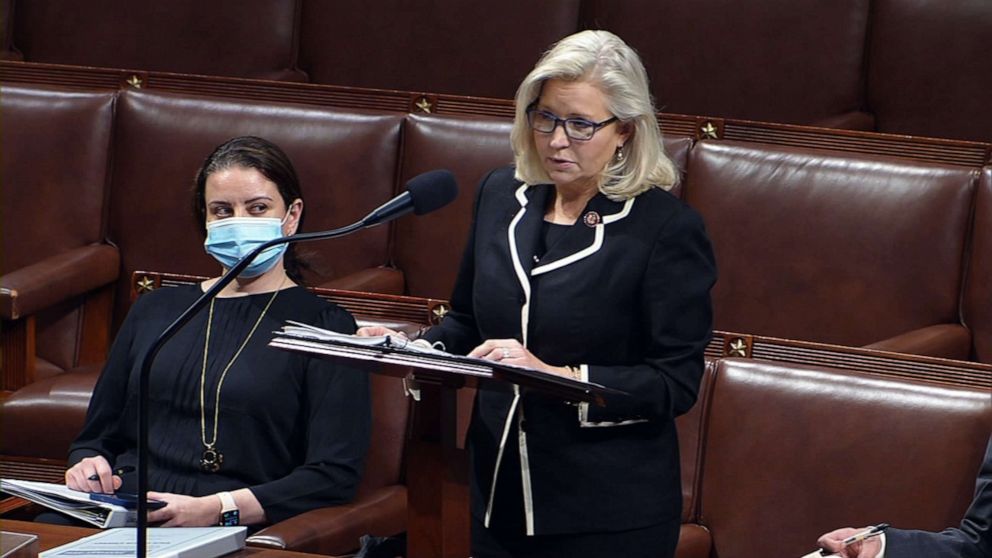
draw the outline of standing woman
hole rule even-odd
[[[613,33],[588,30],[563,39],[545,54],[518,88],[512,140],[516,167],[493,170],[482,182],[476,199],[474,221],[452,297],[452,310],[441,324],[426,332],[426,340],[443,342],[448,351],[531,368],[601,384],[631,393],[631,399],[602,408],[570,405],[543,396],[479,391],[469,434],[471,465],[472,551],[475,558],[577,556],[673,557],[679,533],[682,500],[675,418],[693,406],[703,371],[703,352],[711,334],[710,289],[717,275],[710,245],[699,215],[667,191],[677,180],[677,170],[664,153],[644,68],[635,52]]]
[[[355,331],[355,320],[344,310],[301,287],[296,258],[284,245],[264,251],[239,277],[163,346],[150,372],[149,451],[149,498],[165,501],[165,507],[149,512],[149,521],[167,526],[258,525],[277,522],[311,509],[346,503],[353,497],[361,475],[370,433],[370,395],[367,375],[346,366],[270,348],[271,332],[291,319],[346,333]],[[259,137],[237,137],[219,146],[206,159],[196,178],[192,208],[206,234],[205,249],[225,271],[261,242],[297,232],[303,217],[303,200],[295,170],[282,149]],[[142,296],[130,311],[116,339],[93,394],[82,433],[71,446],[66,482],[69,488],[90,492],[136,491],[134,474],[117,475],[117,470],[136,466],[137,378],[142,355],[169,324],[216,281],[216,277],[196,285],[163,288]]]

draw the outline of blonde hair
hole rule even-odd
[[[529,106],[539,98],[543,84],[550,79],[590,82],[605,94],[608,110],[633,132],[622,148],[623,160],[613,158],[603,171],[599,181],[599,190],[611,199],[626,200],[654,187],[671,189],[679,178],[675,166],[665,153],[648,86],[647,74],[636,52],[615,35],[607,31],[587,30],[568,36],[555,44],[545,53],[519,86],[515,98],[515,116],[511,137],[516,167],[516,178],[528,184],[547,183],[551,181],[543,166],[534,142],[534,135],[529,126],[526,113]]]

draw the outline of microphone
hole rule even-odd
[[[148,467],[148,408],[149,390],[148,379],[152,363],[165,342],[172,338],[187,322],[249,265],[263,251],[270,247],[282,244],[340,237],[362,229],[382,224],[411,212],[417,215],[429,213],[450,203],[457,195],[457,182],[449,170],[434,170],[414,177],[406,183],[406,191],[377,208],[356,223],[332,230],[298,234],[277,238],[261,244],[240,260],[225,273],[162,332],[142,358],[138,384],[138,464],[137,535],[136,548],[138,558],[147,557]]]
[[[454,177],[449,170],[434,170],[416,176],[408,181],[406,185],[407,191],[397,196],[374,210],[363,219],[367,226],[373,226],[401,216],[411,211],[416,215],[422,215],[433,211],[450,203],[457,196],[457,185]]]

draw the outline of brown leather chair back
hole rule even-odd
[[[115,92],[4,84],[0,105],[3,115],[2,136],[3,156],[0,160],[0,180],[2,184],[3,230],[0,255],[0,274],[6,274],[72,249],[102,242],[105,232],[104,216]],[[44,378],[76,365],[82,317],[80,301],[73,300],[37,314],[37,377]]]
[[[167,2],[135,2],[128,0],[89,0],[85,2],[68,2],[57,0],[32,0],[17,2],[14,25],[16,43],[27,61],[269,79],[304,81],[307,77],[295,69],[298,0],[171,0]]]
[[[814,548],[818,535],[840,526],[873,524],[883,520],[899,527],[938,530],[958,524],[973,497],[974,483],[992,427],[992,406],[988,390],[957,388],[833,370],[731,358],[719,361],[711,391],[701,476],[700,519],[713,535],[714,557],[737,558],[760,556],[802,556]],[[755,526],[773,526],[771,536],[756,532]]]
[[[992,24],[992,5],[983,0],[962,0],[951,2],[936,0],[872,0],[872,30],[867,48],[867,87],[868,103],[876,117],[877,129],[882,132],[943,137],[987,142],[992,141],[992,107],[985,92],[992,90],[992,58],[988,55]]]
[[[716,142],[702,141],[691,150],[685,199],[703,215],[714,246],[720,277],[713,291],[715,329],[847,345],[861,346],[924,326],[959,323],[959,300],[964,251],[977,176],[969,168],[808,149],[767,146],[731,141]]]
[[[550,44],[576,30],[579,0],[505,0],[498,3],[435,0],[431,2],[411,2],[407,0],[379,0],[372,10],[366,3],[311,1],[303,1],[300,47],[300,67],[317,83],[503,98],[513,98],[519,83]]]
[[[164,93],[129,91],[121,96],[118,108],[109,236],[122,249],[124,270],[118,290],[116,316],[120,321],[128,308],[129,277],[137,269],[163,269],[191,275],[217,275],[220,266],[203,251],[203,240],[191,212],[192,187],[197,170],[214,147],[238,135],[256,135],[274,142],[286,152],[297,170],[305,199],[304,231],[331,229],[356,221],[392,196],[402,115],[371,111],[343,111],[261,103],[230,101]],[[338,239],[298,245],[297,252],[309,258],[314,268],[312,284],[387,263],[388,231],[383,226]]]
[[[511,120],[485,117],[449,117],[409,115],[404,123],[404,140],[400,180],[401,184],[420,173],[439,168],[445,168],[453,172],[459,186],[458,198],[448,206],[427,216],[400,220],[395,223],[393,258],[395,265],[404,272],[407,293],[411,295],[446,299],[450,297],[470,226],[478,184],[492,169],[512,163],[513,157],[509,141]]]
[[[976,197],[969,266],[963,297],[963,320],[973,334],[973,358],[980,362],[992,364],[992,167],[986,167],[982,173]]]
[[[724,0],[698,0],[690,2],[675,0],[587,0],[583,2],[582,26],[613,31],[639,52],[648,71],[657,105],[665,112],[799,123],[814,123],[857,115],[863,104],[863,50],[868,30],[869,0],[838,0],[827,2],[812,0],[765,0],[761,2],[739,2]],[[853,125],[862,129],[871,121],[862,114]]]

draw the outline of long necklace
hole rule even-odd
[[[250,340],[266,314],[285,282],[285,277],[283,281],[273,293],[260,315],[246,337],[234,355],[224,368],[220,376],[215,393],[214,411],[212,437],[208,442],[206,431],[205,390],[206,376],[210,338],[215,299],[211,301],[208,317],[200,383],[200,397],[201,441],[204,447],[200,463],[201,469],[208,473],[218,472],[223,461],[223,454],[216,449],[219,417],[219,402],[222,385],[228,372]]]

